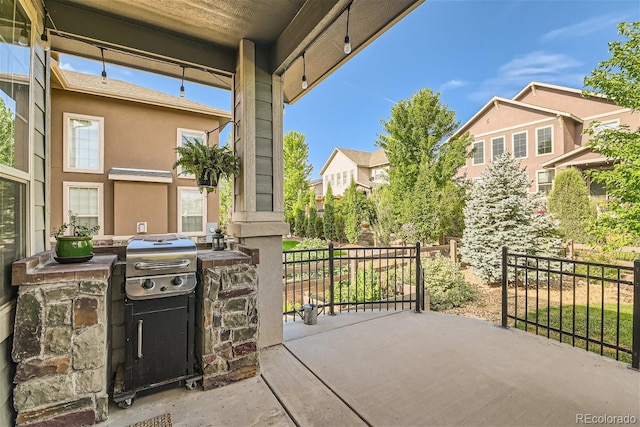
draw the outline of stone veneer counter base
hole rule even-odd
[[[259,371],[259,365],[257,348],[258,332],[258,278],[256,265],[259,261],[258,250],[237,244],[234,251],[199,251],[198,256],[198,266],[199,282],[196,294],[196,355],[203,372],[202,384],[205,391],[256,375]]]
[[[90,425],[107,418],[109,377],[109,293],[111,274],[118,256],[112,255],[98,255],[89,261],[76,264],[59,264],[53,260],[54,251],[48,251],[14,262],[12,270],[13,285],[19,287],[16,309],[12,357],[17,366],[14,382],[14,406],[17,412],[16,425],[21,426],[41,426],[58,425],[71,426]]]

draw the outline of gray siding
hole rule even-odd
[[[269,212],[273,211],[273,152],[272,148],[273,134],[272,101],[272,77],[268,71],[269,67],[269,51],[260,48],[256,48],[256,172],[256,211],[264,211]]]
[[[48,79],[47,55],[40,46],[36,45],[34,49],[35,54],[33,67],[34,83],[32,90],[34,102],[33,133],[33,169],[32,173],[33,181],[32,188],[33,198],[33,235],[31,253],[36,253],[47,249],[48,234],[47,229],[47,199],[46,194],[47,168],[47,153],[46,144],[48,95],[47,96]]]

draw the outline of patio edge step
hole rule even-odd
[[[279,345],[262,350],[260,354],[261,376],[296,424],[300,426],[332,425],[351,426],[366,426],[367,424],[330,389],[324,384],[305,366],[297,359],[282,345]]]

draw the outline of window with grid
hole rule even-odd
[[[548,194],[552,189],[554,176],[555,176],[555,169],[548,169],[550,170],[538,171],[537,174],[537,187],[539,192],[543,194]]]
[[[188,142],[204,144],[206,143],[205,138],[205,134],[201,131],[193,130],[178,128],[177,133],[177,146],[184,146]],[[179,167],[177,172],[181,177],[186,178],[196,178],[192,175],[190,175],[183,172],[181,167]],[[177,155],[176,160],[177,160],[179,155]]]
[[[344,185],[347,185],[348,184],[347,177],[347,171],[343,171],[342,173],[342,177]]]
[[[205,194],[201,193],[198,188],[190,187],[178,187],[178,203],[179,201],[178,211],[180,216],[178,219],[178,232],[186,234],[200,234],[204,232],[206,219],[206,211]]]
[[[537,129],[537,154],[540,155],[552,153],[552,128],[550,127],[543,128]]]
[[[336,174],[337,178],[336,185],[339,186],[341,185],[341,173],[339,172]]]
[[[69,113],[63,113],[64,125],[64,171],[90,173],[103,173],[104,119],[100,117],[81,115]]]
[[[492,141],[492,160],[494,160],[501,156],[505,151],[505,148],[504,137],[499,137],[497,138],[493,138]]]
[[[484,141],[478,141],[480,142],[475,142],[473,145],[473,149],[474,151],[472,164],[477,165],[484,164]]]
[[[99,225],[100,229],[99,233],[103,233],[102,229],[103,227],[102,205],[103,189],[102,184],[94,183],[73,183],[65,182],[63,185],[65,189],[65,194],[63,206],[63,214],[64,222],[69,221],[69,210],[78,217],[79,223],[91,227]]]
[[[619,128],[619,120],[612,120],[610,121],[602,122],[598,124],[595,128],[595,133],[597,134],[603,131],[608,130],[615,130]]]
[[[513,134],[513,154],[514,158],[527,158],[527,134],[528,133],[524,132]]]

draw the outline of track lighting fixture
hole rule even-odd
[[[100,47],[101,52],[102,62],[103,67],[101,75],[102,77],[102,83],[105,84],[107,83],[107,74],[105,65],[104,54],[104,48]]]
[[[185,68],[186,67],[182,66],[182,79],[180,89],[180,97],[184,98],[185,94],[184,79],[185,72]]]
[[[351,52],[351,46],[349,34],[349,29],[350,11],[351,3],[347,8],[347,14],[346,31],[346,35],[344,41],[344,53],[346,54],[350,54]]]
[[[27,25],[28,24],[24,23],[19,37],[18,42],[19,45],[24,47],[29,45],[29,34],[27,29]]]
[[[305,90],[307,89],[308,85],[306,74],[306,68],[305,53],[304,51],[302,55],[303,65],[302,85],[302,89]]]

